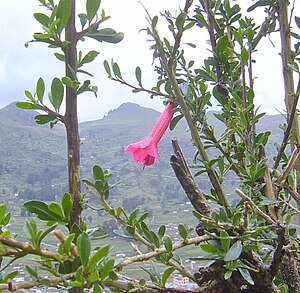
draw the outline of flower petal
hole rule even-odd
[[[134,161],[142,163],[146,166],[154,164],[155,160],[160,161],[160,157],[158,153],[158,148],[157,144],[165,132],[169,125],[172,119],[173,115],[173,109],[176,105],[173,103],[168,103],[165,109],[154,126],[149,136],[145,139],[129,145],[125,148],[125,151],[132,154]]]

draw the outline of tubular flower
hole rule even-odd
[[[160,157],[158,153],[158,146],[157,148],[158,143],[164,134],[170,123],[173,117],[173,113],[172,109],[176,106],[174,103],[169,102],[164,110],[158,119],[151,132],[149,136],[145,139],[129,145],[125,148],[125,151],[132,154],[134,161],[142,163],[147,166],[154,164],[155,159],[160,162]]]

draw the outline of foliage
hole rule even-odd
[[[196,283],[200,292],[299,292],[299,244],[293,222],[299,203],[299,130],[296,110],[300,89],[294,89],[293,73],[299,73],[299,17],[295,18],[296,29],[289,35],[288,8],[292,5],[284,1],[257,1],[248,8],[249,13],[264,6],[267,16],[263,23],[257,25],[254,20],[242,14],[239,5],[230,0],[218,1],[201,0],[197,3],[187,0],[178,14],[174,15],[167,11],[159,17],[147,14],[149,25],[145,30],[151,40],[158,81],[152,89],[143,88],[141,67],[135,69],[137,85],[132,85],[125,80],[118,63],[104,61],[104,66],[109,78],[132,88],[133,92],[148,92],[152,97],[159,96],[176,103],[175,116],[171,128],[182,118],[186,119],[196,153],[194,160],[195,175],[207,173],[212,187],[209,194],[205,194],[197,185],[187,165],[179,145],[173,142],[175,155],[171,156],[171,165],[195,210],[192,214],[200,221],[196,229],[197,237],[190,236],[193,229],[180,223],[177,227],[179,241],[173,240],[164,224],[157,229],[153,228],[147,214],[137,208],[129,211],[121,206],[115,208],[110,201],[110,193],[114,186],[110,182],[112,173],[97,165],[92,168],[93,180],[83,179],[87,192],[97,198],[102,209],[114,219],[123,230],[124,237],[132,239],[135,255],[119,261],[110,255],[110,245],[101,245],[101,239],[93,246],[96,230],[89,229],[81,217],[81,209],[90,207],[84,194],[79,191],[79,139],[76,106],[77,96],[86,91],[97,92],[88,79],[80,83],[77,77],[78,72],[89,74],[81,69],[83,65],[93,61],[98,54],[93,50],[85,54],[76,51],[76,42],[87,37],[113,43],[121,41],[123,35],[107,28],[99,29],[100,24],[108,19],[105,13],[97,14],[101,0],[86,0],[86,12],[79,15],[82,31],[74,31],[75,21],[74,0],[60,0],[57,5],[51,0],[40,0],[41,4],[49,9],[49,14],[35,13],[35,19],[43,25],[44,32],[34,34],[35,41],[45,43],[51,48],[62,50],[54,55],[66,64],[66,76],[52,80],[48,97],[52,108],[47,107],[44,101],[45,84],[42,78],[38,78],[35,94],[25,91],[28,101],[18,103],[19,108],[40,110],[46,114],[38,114],[35,119],[38,124],[50,123],[51,128],[59,121],[66,126],[68,143],[69,191],[63,195],[61,200],[48,203],[34,200],[28,202],[23,206],[46,224],[46,228],[39,228],[35,219],[26,221],[24,231],[28,242],[18,242],[9,231],[10,215],[5,204],[0,205],[1,245],[1,256],[8,261],[3,270],[16,260],[29,255],[37,256],[37,267],[27,266],[26,270],[34,281],[18,285],[8,281],[17,276],[15,272],[2,275],[0,288],[12,290],[46,285],[50,287],[63,286],[73,292],[83,292],[83,288],[93,288],[94,293],[108,288],[122,292],[168,292],[166,285],[168,279],[175,271]],[[281,56],[284,68],[285,98],[287,106],[287,124],[283,140],[273,163],[264,153],[271,132],[258,132],[256,126],[263,115],[255,106],[255,92],[252,63],[257,49],[263,36],[273,33],[278,27],[281,32],[282,48]],[[201,67],[185,53],[185,47],[198,48],[195,44],[181,42],[187,31],[206,31],[209,39],[211,56],[205,59]],[[196,245],[199,251],[193,260],[209,261],[194,274],[184,264],[176,250]],[[143,270],[149,275],[150,283],[144,279],[132,280],[122,275],[122,269],[132,263],[151,261],[154,265]],[[207,112],[216,100],[219,112],[216,117],[224,126],[225,130],[219,137],[207,120]],[[53,252],[43,248],[44,240],[53,232],[60,246]],[[239,186],[228,196],[224,191],[224,182],[237,177]],[[157,27],[162,18],[166,21],[171,37],[160,37]],[[53,276],[43,281],[42,269]],[[66,113],[61,115],[61,106],[64,99],[66,103]],[[217,156],[208,154],[209,147],[219,152]],[[290,35],[295,43],[294,50],[290,46]],[[231,200],[234,194],[238,196],[238,200]],[[61,38],[65,29],[66,39]],[[158,264],[164,268],[160,273]],[[292,146],[291,152],[286,146]],[[67,226],[67,232],[61,232]]]

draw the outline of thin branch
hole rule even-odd
[[[299,77],[297,89],[295,97],[288,122],[287,128],[284,134],[283,140],[280,148],[276,157],[276,159],[273,166],[273,169],[277,169],[277,167],[278,167],[283,154],[288,143],[290,134],[292,129],[293,124],[295,119],[297,119],[297,115],[296,114],[297,110],[297,106],[299,99],[300,83],[300,79]]]
[[[282,187],[289,192],[289,193],[297,203],[299,207],[300,203],[300,194],[293,189],[292,187],[287,184],[286,184]]]
[[[126,258],[123,262],[119,263],[116,267],[116,270],[121,270],[126,266],[133,263],[138,262],[143,262],[148,260],[159,255],[163,254],[167,252],[166,248],[163,247],[150,252],[149,253],[141,254],[131,257]],[[204,235],[205,236],[201,236],[193,238],[187,239],[186,241],[179,243],[173,244],[172,249],[172,251],[174,251],[187,246],[192,245],[197,245],[210,239],[211,237]]]
[[[1,236],[0,237],[0,243],[1,243],[7,246],[11,247],[15,249],[19,249],[25,253],[28,254],[36,255],[52,259],[53,260],[58,261],[57,254],[46,250],[41,249],[37,249],[32,246],[32,245],[25,243]],[[63,255],[62,258],[64,258]]]
[[[97,198],[100,202],[105,211],[110,214],[113,212],[112,214],[114,215],[114,210],[110,204],[106,201],[105,196],[98,193],[97,193],[88,186],[86,184],[86,187],[89,193]],[[135,229],[135,232],[133,238],[138,241],[139,241],[145,245],[152,250],[156,250],[156,246],[152,243],[151,243],[145,238],[137,231]],[[128,225],[126,221],[119,216],[114,216],[118,223],[122,225],[122,226],[126,228]]]
[[[282,187],[285,183],[286,180],[290,173],[293,169],[294,168],[300,154],[300,147],[296,146],[292,153],[291,157],[290,157],[287,165],[283,173],[277,178],[276,185],[280,187]]]
[[[274,16],[276,11],[274,7],[272,7],[269,12],[268,16],[266,17],[264,21],[260,27],[260,29],[253,41],[252,44],[252,50],[254,50],[262,38],[263,37],[266,35],[268,26],[270,23],[270,22]]]
[[[9,282],[8,284],[0,284],[0,290],[6,290],[12,292],[19,290],[26,289],[30,289],[34,287],[38,287],[45,286],[45,279],[42,279],[44,280],[32,281],[28,281],[24,282],[16,283]],[[59,284],[67,280],[73,279],[75,274],[73,273],[69,273],[71,274],[67,274],[60,277],[56,277],[48,278],[46,279],[51,285],[51,287],[54,287]]]
[[[151,90],[146,89],[143,87],[138,87],[131,84],[123,80],[118,78],[110,77],[111,80],[115,81],[127,86],[128,87],[132,89],[136,92],[145,92],[153,96],[159,96],[164,97],[170,99],[175,98],[170,96],[169,94],[164,94],[164,93]]]
[[[147,283],[143,286],[142,286],[134,279],[130,279],[128,280],[118,280],[114,281],[110,280],[106,280],[105,283],[106,286],[112,288],[116,288],[121,290],[117,292],[131,292],[130,290],[132,290],[132,292],[140,293],[178,293],[199,292],[204,292],[204,291],[197,289],[178,288],[162,288],[158,287],[151,283]]]
[[[212,46],[212,52],[215,52],[216,47],[215,28],[215,24],[216,22],[212,14],[211,13],[210,0],[205,0],[204,9],[207,15],[209,26],[208,30],[210,38],[211,48]],[[220,69],[219,62],[214,53],[214,58],[217,62],[216,68],[217,80],[218,82],[222,80],[221,72]]]
[[[276,222],[269,216],[265,213],[258,207],[254,201],[243,192],[239,189],[235,189],[236,193],[250,205],[256,214],[260,215],[261,217],[265,219],[267,223],[272,225],[276,225]]]

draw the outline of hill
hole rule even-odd
[[[136,104],[126,103],[109,112],[107,116],[99,120],[80,123],[80,134],[82,141],[81,155],[82,169],[82,178],[90,176],[93,165],[98,164],[114,173],[112,183],[120,183],[112,190],[112,199],[121,199],[123,204],[131,205],[146,204],[150,197],[153,203],[160,205],[172,199],[186,200],[169,165],[169,158],[172,153],[170,140],[175,138],[179,140],[181,146],[186,154],[187,158],[192,158],[195,150],[190,146],[190,140],[186,125],[182,121],[174,131],[168,131],[159,146],[161,161],[153,166],[144,169],[139,165],[133,162],[131,156],[125,153],[124,147],[130,143],[145,138],[149,133],[160,113],[152,109],[142,107]],[[49,200],[67,191],[66,148],[65,133],[62,125],[57,125],[52,131],[46,126],[35,125],[34,118],[37,112],[20,110],[13,103],[0,110],[0,192],[2,199],[14,201],[13,195],[17,194],[20,202],[25,199],[39,198],[45,200]],[[270,130],[274,132],[270,145],[279,140],[282,134],[278,125],[284,121],[282,116],[265,116],[259,126],[261,131]],[[213,113],[208,113],[208,119],[216,128],[216,133],[221,132],[221,123],[214,117]],[[205,175],[201,180],[201,188],[208,190],[210,186]]]

